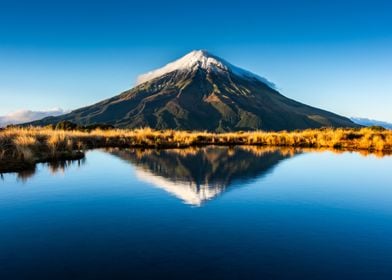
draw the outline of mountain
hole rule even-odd
[[[263,147],[237,147],[233,148],[225,147],[210,147],[195,149],[191,148],[187,149],[147,150],[142,151],[139,149],[108,149],[107,152],[135,166],[135,176],[151,185],[164,190],[185,202],[187,204],[198,206],[222,194],[229,189],[244,185],[271,172],[278,164],[284,160],[301,153],[300,151],[279,149],[274,149]]]
[[[353,117],[351,118],[350,118],[353,122],[364,126],[381,126],[388,129],[392,129],[392,123],[390,123],[382,121],[374,120],[366,118],[357,118]]]
[[[53,109],[43,111],[21,110],[13,112],[10,113],[6,115],[0,116],[0,127],[6,126],[9,125],[14,125],[29,122],[42,119],[43,118],[51,116],[58,116],[66,113],[68,112],[60,108],[55,108]]]
[[[37,125],[43,125],[52,124],[66,120],[82,125],[88,125],[102,123],[113,125],[117,127],[126,128],[150,127],[158,129],[168,129],[222,131],[251,130],[259,129],[266,130],[288,130],[312,128],[317,128],[326,126],[339,127],[354,127],[358,126],[347,118],[319,109],[297,102],[282,95],[275,89],[272,83],[257,75],[232,65],[224,60],[205,51],[194,51],[175,61],[159,69],[140,76],[135,87],[114,97],[58,117],[50,117],[30,124]]]

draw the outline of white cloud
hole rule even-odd
[[[19,110],[0,117],[0,127],[6,126],[12,124],[17,124],[24,123],[41,119],[46,117],[53,116],[58,116],[66,113],[69,112],[60,108],[54,108],[52,109],[40,111],[24,110]]]

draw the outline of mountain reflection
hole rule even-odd
[[[180,149],[159,150],[121,149],[109,149],[107,152],[133,164],[136,168],[136,174],[139,179],[152,184],[157,187],[161,188],[174,195],[188,204],[199,206],[205,201],[209,200],[224,192],[230,186],[237,182],[245,183],[266,174],[281,161],[292,156],[300,152],[293,149],[280,149],[260,147],[238,146],[240,147],[223,147],[209,146],[211,147]]]

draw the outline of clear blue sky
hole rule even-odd
[[[249,1],[245,0],[237,1],[115,1],[38,1],[0,0],[0,115],[20,109],[42,110],[57,107],[73,109],[110,97],[132,86],[138,74],[154,69],[194,49],[206,49],[238,66],[252,71],[273,81],[284,95],[303,102],[348,116],[368,117],[392,122],[392,4],[388,1],[316,1]]]

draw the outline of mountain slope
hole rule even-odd
[[[247,130],[261,129],[266,130],[287,130],[311,128],[317,128],[325,126],[342,127],[357,127],[352,121],[344,117],[300,103],[285,97],[275,90],[273,84],[262,78],[245,70],[238,68],[223,60],[204,51],[193,51],[184,57],[157,70],[148,73],[139,77],[138,83],[135,87],[116,96],[93,105],[82,108],[62,116],[48,118],[31,123],[35,125],[44,125],[51,124],[66,120],[83,125],[87,125],[99,123],[111,124],[117,127],[132,128],[149,126],[158,129],[169,129],[224,131]]]

